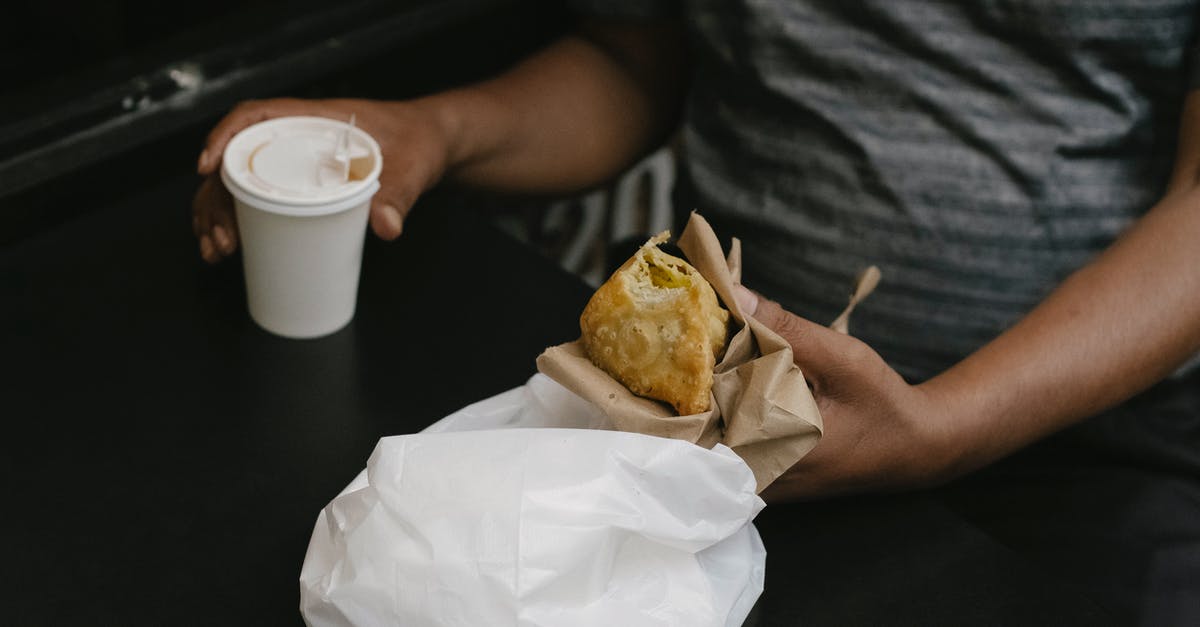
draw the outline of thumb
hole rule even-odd
[[[394,183],[385,185],[381,180],[381,187],[373,197],[370,210],[370,225],[375,234],[382,239],[390,241],[396,239],[402,233],[404,221],[420,193],[410,187]]]
[[[810,379],[832,370],[838,370],[854,349],[847,344],[858,342],[849,337],[787,311],[778,303],[740,285],[734,285],[735,296],[744,313],[775,332],[791,346],[794,361]]]

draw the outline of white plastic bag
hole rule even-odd
[[[420,434],[381,439],[364,472],[319,514],[300,577],[302,614],[309,625],[401,625],[530,626],[741,625],[762,590],[766,551],[750,521],[763,506],[750,469],[726,446],[708,450],[686,442],[607,430],[551,428],[547,425],[602,426],[603,417],[582,400],[539,374],[526,385],[462,409]]]

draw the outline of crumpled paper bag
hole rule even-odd
[[[679,440],[607,430],[606,415],[543,375],[535,375],[526,385],[466,407],[419,434],[382,438],[363,472],[319,514],[300,576],[302,616],[309,625],[613,626],[630,627],[642,625],[733,626],[742,624],[763,588],[765,550],[751,521],[764,505],[749,467],[727,447],[702,448]]]
[[[740,244],[736,239],[727,259],[711,226],[698,213],[693,213],[678,243],[690,263],[710,283],[724,307],[730,311],[735,331],[729,341],[724,358],[714,368],[712,410],[699,414],[678,417],[669,405],[639,397],[592,363],[578,341],[549,348],[537,359],[538,370],[600,408],[616,429],[685,440],[708,448],[719,442],[733,449],[752,468],[760,492],[810,451],[821,437],[822,423],[817,406],[787,342],[768,327],[743,314],[733,294],[733,285],[740,281]]]

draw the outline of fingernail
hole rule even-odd
[[[207,259],[210,257],[213,250],[212,243],[210,239],[206,234],[200,238],[199,245],[201,256]]]
[[[383,206],[382,211],[386,225],[390,233],[394,233],[394,237],[398,237],[403,228],[403,221],[398,210],[390,206]]]
[[[759,302],[758,296],[748,289],[738,283],[733,286],[733,295],[744,315],[749,316],[753,316],[758,308]]]
[[[208,155],[207,150],[202,150],[198,159],[197,164],[197,171],[203,171],[207,162]]]
[[[224,252],[229,252],[229,248],[231,247],[231,240],[226,230],[222,226],[218,225],[213,228],[212,234],[217,246]]]

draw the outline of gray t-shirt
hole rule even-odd
[[[829,1],[687,0],[680,2],[576,2],[590,13],[680,16],[687,28],[694,72],[685,113],[677,210],[700,210],[722,235],[744,240],[745,282],[802,315],[827,324],[845,306],[853,276],[871,263],[883,269],[883,283],[853,316],[850,328],[910,380],[919,381],[940,372],[1003,331],[1042,300],[1067,275],[1091,259],[1162,195],[1174,154],[1179,113],[1187,83],[1185,60],[1193,39],[1198,3],[1192,0]]]

